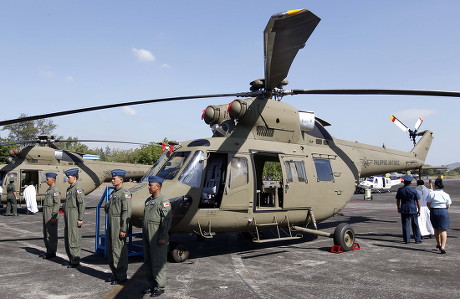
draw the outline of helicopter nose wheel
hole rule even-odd
[[[348,251],[352,250],[355,242],[355,234],[353,229],[350,224],[344,223],[340,223],[335,229],[333,238],[334,240],[334,244],[342,247],[344,251]]]
[[[189,256],[189,251],[187,246],[183,244],[179,243],[171,242],[169,245],[169,254],[170,260],[179,263],[183,262],[187,260]]]

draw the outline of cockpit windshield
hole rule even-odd
[[[182,152],[177,152],[173,153],[169,160],[163,165],[156,175],[166,180],[170,180],[174,178],[180,170],[184,164],[191,152],[189,151],[184,151]]]
[[[145,174],[141,181],[148,181],[148,177],[154,175],[156,175],[155,174],[164,160],[168,158],[169,152],[167,151],[165,151],[159,158],[152,168]]]

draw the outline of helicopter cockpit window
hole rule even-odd
[[[202,146],[206,146],[206,147],[210,146],[210,144],[209,140],[203,139],[199,139],[195,140],[189,143],[188,146],[189,147]]]
[[[247,184],[248,182],[248,163],[246,158],[242,158],[234,157],[231,162],[230,167],[229,181],[228,184],[229,188],[236,188]]]
[[[166,150],[159,158],[152,168],[147,172],[141,180],[142,181],[148,181],[148,177],[151,176],[155,175],[163,161],[166,159],[169,154],[168,150],[167,152]]]
[[[333,181],[333,175],[330,160],[326,159],[314,159],[314,162],[317,174],[317,180],[320,181]]]
[[[162,167],[157,174],[157,176],[161,177],[166,180],[172,180],[177,174],[180,170],[184,164],[187,158],[190,154],[190,151],[186,151],[184,152],[175,152],[170,158]]]
[[[199,188],[201,184],[202,177],[203,171],[204,153],[201,151],[196,151],[188,164],[185,168],[182,174],[180,175],[179,180],[182,183],[194,188]]]

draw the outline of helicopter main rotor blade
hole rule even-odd
[[[104,105],[71,110],[69,110],[51,113],[32,116],[28,116],[11,120],[0,121],[0,126],[36,120],[42,119],[79,113],[100,110],[113,108],[125,106],[131,106],[150,103],[157,102],[162,102],[194,99],[223,97],[234,96],[242,97],[252,95],[249,93],[229,93],[227,94],[216,94],[206,95],[186,96],[165,98],[145,100],[126,102],[114,104]]]
[[[312,90],[308,90],[295,89],[291,90],[286,90],[285,94],[297,95],[298,94],[313,94],[336,95],[402,95],[425,96],[433,96],[456,97],[460,97],[460,92],[450,91],[423,90],[408,90],[386,89],[330,89]]]
[[[79,139],[75,140],[56,140],[51,143],[74,143],[79,142],[77,143],[86,142],[90,142],[109,143],[117,143],[126,144],[145,145],[153,145],[151,144],[141,143],[125,141],[104,140],[92,140],[82,139]]]
[[[281,82],[287,77],[290,67],[298,51],[304,47],[306,42],[318,24],[321,19],[306,9],[299,9],[273,15],[270,19],[264,31],[265,79],[265,89],[270,90],[280,86]]]

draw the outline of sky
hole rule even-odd
[[[76,1],[56,0],[26,1],[0,1],[0,101],[1,105],[0,120],[15,119],[22,113],[33,115],[105,104],[177,96],[243,92],[248,90],[250,81],[264,77],[263,31],[271,15],[292,9],[307,8],[319,17],[321,21],[303,49],[299,51],[287,78],[290,89],[320,89],[365,88],[460,90],[460,2],[455,0],[445,1],[290,1],[223,1],[130,1],[84,0]],[[443,165],[459,161],[460,137],[458,139],[460,100],[456,98],[409,96],[341,96],[303,95],[283,97],[284,101],[301,110],[315,111],[315,115],[333,124],[327,130],[337,138],[406,151],[413,147],[408,135],[389,121],[392,113],[412,129],[419,115],[425,119],[421,129],[432,129],[435,138],[426,163],[432,165]],[[57,126],[56,135],[84,139],[121,140],[144,143],[166,139],[180,141],[211,136],[210,128],[201,120],[202,111],[208,105],[229,103],[235,98],[219,98],[143,105],[51,118]],[[8,131],[0,131],[0,137],[7,137]]]

